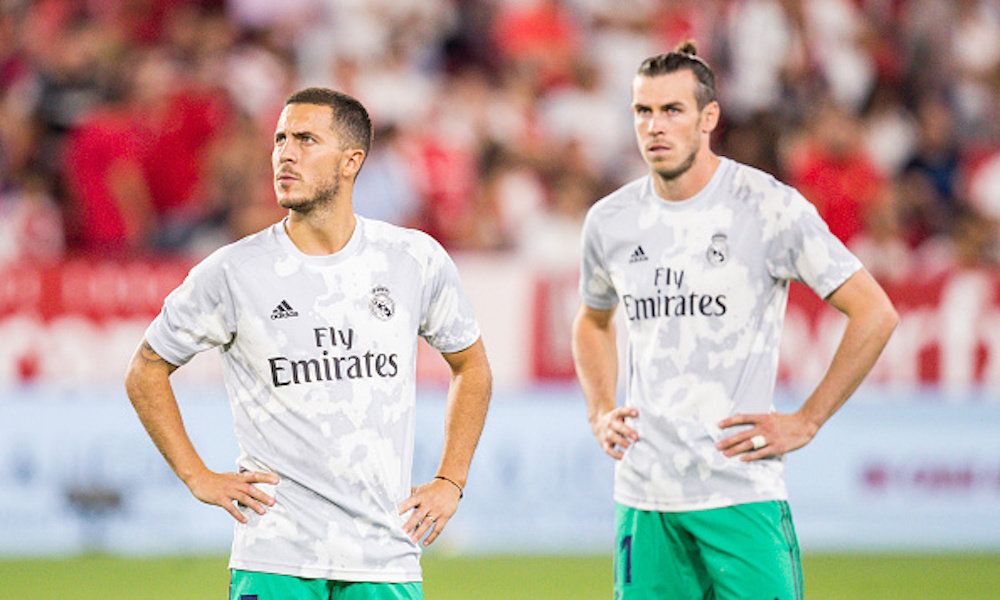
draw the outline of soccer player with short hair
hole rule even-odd
[[[222,248],[194,267],[184,282],[168,296],[131,362],[126,382],[129,397],[147,432],[174,471],[198,500],[225,508],[236,520],[231,559],[231,599],[306,598],[341,600],[421,599],[420,540],[427,546],[438,537],[458,507],[491,394],[491,375],[476,319],[460,284],[456,267],[441,246],[426,234],[355,216],[352,206],[352,187],[371,145],[371,123],[364,107],[350,96],[322,88],[308,88],[289,97],[277,123],[272,156],[275,193],[289,215],[276,225]],[[208,470],[187,437],[168,376],[196,353],[219,347],[239,446],[238,473],[219,473]],[[416,351],[419,334],[444,356],[452,372],[446,416],[444,449],[435,478],[411,489],[414,430]]]
[[[797,599],[803,596],[798,547],[788,506],[783,474],[784,454],[806,445],[863,380],[882,350],[899,319],[884,292],[799,193],[765,173],[714,154],[708,144],[720,114],[713,73],[688,42],[675,51],[646,59],[633,81],[633,111],[638,146],[649,167],[648,175],[628,184],[593,205],[585,221],[580,291],[584,302],[573,324],[573,351],[593,433],[606,453],[615,459],[616,538],[615,597],[629,599]],[[775,413],[772,401],[781,331],[790,280],[799,280],[848,317],[846,330],[825,376],[797,412]],[[628,339],[624,406],[616,407],[617,356],[613,313],[621,305]]]

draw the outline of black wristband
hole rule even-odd
[[[463,487],[454,481],[449,478],[440,475],[436,475],[433,479],[438,479],[446,481],[453,485],[459,490],[460,494],[459,499],[462,499],[464,496],[464,492]]]

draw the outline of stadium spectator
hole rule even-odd
[[[487,249],[500,250],[514,248],[525,229],[537,220],[544,209],[546,189],[536,170],[531,168],[524,159],[517,157],[500,146],[494,146],[485,153],[479,168],[480,188],[470,224],[472,228],[465,245],[474,249]]]
[[[997,121],[1000,114],[997,105],[997,83],[1000,72],[1000,5],[991,0],[962,0],[954,3],[947,3],[953,14],[950,23],[949,65],[955,77],[952,87],[954,91],[958,118],[957,123],[965,138],[983,140],[996,135],[1000,128]]]
[[[22,261],[36,264],[40,262],[52,261],[63,257],[65,245],[62,216],[42,179],[35,175],[22,184],[0,188],[0,263],[7,261]]]
[[[616,163],[617,157],[625,153],[627,147],[626,140],[615,133],[627,126],[628,120],[622,104],[605,94],[600,74],[594,65],[582,60],[575,65],[572,84],[552,91],[540,104],[539,111],[544,135],[554,146],[563,147],[575,143],[583,154],[589,170],[599,173]]]
[[[419,199],[415,193],[413,179],[404,149],[405,144],[399,127],[389,125],[376,130],[375,137],[378,143],[366,160],[365,165],[359,175],[354,189],[357,200],[355,206],[357,214],[403,226],[408,226],[416,222],[419,208]]]
[[[903,184],[907,192],[910,236],[912,245],[919,244],[932,235],[948,231],[952,220],[960,210],[959,200],[957,196],[961,163],[955,131],[955,121],[951,108],[941,95],[931,93],[922,97],[917,106],[918,134],[916,150],[903,167]]]
[[[866,220],[877,203],[885,201],[888,188],[885,181],[865,154],[861,142],[861,134],[858,119],[833,103],[823,103],[815,112],[810,124],[810,131],[796,154],[790,157],[790,180],[815,206],[834,234],[843,242],[848,243],[864,229]]]
[[[213,142],[205,151],[203,181],[200,187],[201,217],[197,223],[192,223],[186,237],[185,250],[198,257],[205,256],[219,246],[258,231],[281,218],[282,212],[274,203],[271,178],[267,175],[269,167],[268,157],[259,150],[271,143],[272,134],[261,131],[254,117],[237,109],[217,133]]]
[[[591,179],[570,174],[556,179],[551,188],[548,210],[541,210],[522,221],[516,229],[516,245],[526,264],[531,264],[537,269],[560,273],[571,272],[580,262],[580,233],[584,218],[595,197],[599,196],[599,186]]]
[[[914,154],[918,134],[916,120],[903,102],[897,82],[887,80],[883,80],[878,83],[866,108],[862,114],[863,143],[866,154],[884,178],[896,178]]]
[[[152,234],[155,230],[155,211],[149,185],[143,171],[142,158],[144,154],[143,141],[136,133],[141,115],[128,99],[102,106],[90,112],[70,135],[65,152],[65,178],[72,202],[69,227],[71,238],[85,251],[102,254],[136,251],[150,247]]]
[[[948,230],[942,235],[935,238],[922,249],[925,255],[933,259],[928,262],[935,266],[934,271],[941,273],[1000,266],[1000,239],[997,235],[997,224],[972,210],[963,209],[950,221]]]
[[[751,0],[735,4],[728,16],[727,38],[732,47],[731,59],[733,63],[725,97],[730,113],[740,120],[762,111],[770,110],[781,102],[785,72],[790,61],[795,60],[805,52],[804,41],[797,30],[794,15],[790,15],[777,0]]]
[[[849,248],[873,276],[880,281],[899,283],[915,276],[916,259],[905,233],[900,217],[900,202],[896,190],[891,187],[889,199],[878,203],[868,212],[865,229],[852,239]]]
[[[537,78],[543,89],[549,89],[565,84],[571,80],[575,57],[579,55],[583,40],[583,32],[580,24],[564,3],[557,0],[526,0],[522,2],[502,3],[494,18],[493,37],[500,55],[506,59],[514,69],[525,69]]]
[[[51,35],[50,43],[31,42],[35,69],[33,73],[34,101],[34,121],[39,130],[37,154],[39,174],[52,179],[58,174],[66,134],[80,124],[86,115],[103,107],[106,99],[105,88],[108,71],[101,63],[101,55],[115,51],[114,33],[95,23],[80,19],[74,19]],[[29,30],[34,24],[29,22]]]
[[[199,89],[183,76],[172,58],[156,52],[147,54],[138,66],[132,100],[138,117],[131,134],[139,139],[142,154],[139,160],[158,225],[155,243],[157,248],[169,251],[183,248],[191,231],[202,219],[206,208],[202,198],[203,174],[207,148],[211,146],[218,131],[229,117],[229,108],[224,97],[213,89]]]

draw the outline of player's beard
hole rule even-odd
[[[657,175],[662,179],[666,181],[673,181],[688,171],[692,166],[700,149],[700,140],[696,138],[694,141],[693,147],[689,155],[677,166],[671,169],[654,169]]]
[[[318,189],[313,196],[305,200],[293,199],[279,200],[279,205],[283,208],[294,211],[304,216],[310,214],[316,210],[322,208],[331,204],[339,191],[340,185],[340,177],[334,179],[332,185]]]

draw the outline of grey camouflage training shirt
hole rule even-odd
[[[277,486],[259,485],[277,499],[264,516],[243,508],[249,522],[235,526],[230,568],[345,581],[396,582],[420,581],[419,547],[402,532],[406,516],[397,515],[397,505],[410,494],[414,435],[416,336],[423,336],[435,349],[446,353],[464,350],[479,338],[479,329],[453,263],[441,246],[426,234],[359,217],[347,246],[330,256],[309,256],[298,250],[286,234],[283,222],[218,250],[194,268],[183,283],[166,298],[162,312],[149,326],[145,337],[154,350],[171,363],[182,365],[198,352],[219,347],[240,451],[238,469],[272,471],[281,478]]]
[[[708,184],[694,197],[675,203],[656,196],[649,175],[628,184],[592,206],[585,221],[580,289],[584,304],[597,309],[622,308],[628,340],[625,376],[626,404],[637,408],[639,417],[631,421],[641,439],[627,450],[615,469],[615,501],[641,510],[686,511],[786,498],[782,458],[747,462],[724,456],[713,444],[739,430],[720,431],[716,423],[735,413],[765,413],[774,410],[772,399],[778,362],[779,345],[790,280],[802,281],[821,297],[827,297],[862,265],[829,230],[812,205],[791,187],[760,171],[724,158]]]

